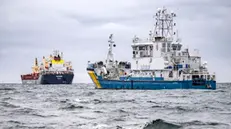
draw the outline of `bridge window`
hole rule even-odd
[[[152,57],[153,55],[153,46],[151,45],[146,45],[142,46],[139,46],[139,51],[138,49],[139,52],[138,57]]]

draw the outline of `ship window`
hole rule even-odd
[[[145,46],[139,46],[139,50],[145,50]]]
[[[135,54],[135,51],[133,51],[133,54]]]
[[[143,52],[141,51],[140,53],[140,57],[143,57]]]
[[[166,43],[162,43],[162,47],[166,47]]]
[[[201,75],[201,79],[203,79],[203,77],[205,76]]]
[[[215,75],[212,75],[212,80],[215,80]]]
[[[169,76],[171,79],[173,77],[173,73],[174,72],[170,71]]]
[[[210,80],[210,75],[207,75],[207,80]]]
[[[143,46],[140,46],[139,54],[140,52],[139,56],[140,54],[140,57],[152,57],[153,53],[153,52],[152,48],[153,50],[153,46],[147,45]],[[133,52],[133,54],[134,54],[134,53]]]
[[[170,43],[169,44],[168,42],[167,47],[170,47]]]
[[[192,75],[192,79],[196,79],[199,78],[199,75]]]
[[[181,53],[178,53],[179,56],[181,56]]]

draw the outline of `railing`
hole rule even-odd
[[[68,70],[70,71],[43,71],[40,73],[44,75],[51,74],[73,74],[73,70]]]
[[[157,41],[164,42],[173,42],[173,38],[163,38],[159,40],[155,40],[155,38],[152,39],[148,38],[144,39],[138,38],[134,38],[133,41],[133,43],[140,43],[153,42]]]

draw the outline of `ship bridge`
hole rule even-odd
[[[162,9],[160,8],[158,9],[156,14],[155,15],[156,23],[154,24],[154,28],[151,32],[150,30],[149,36],[147,39],[143,40],[136,36],[133,38],[133,42],[131,46],[133,50],[132,53],[133,60],[132,63],[132,69],[164,69],[164,68],[169,61],[169,53],[171,53],[171,50],[180,50],[181,48],[180,44],[179,43],[172,46],[173,41],[179,41],[175,31],[174,30],[174,26],[176,26],[176,24],[173,20],[176,16],[176,14],[172,12],[170,13],[169,14],[168,10],[163,7]]]

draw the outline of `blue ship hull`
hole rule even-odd
[[[108,80],[104,79],[100,76],[97,76],[94,71],[88,71],[88,73],[92,80],[96,86],[97,89],[133,89],[152,90],[171,89],[210,89],[215,90],[216,88],[216,81],[208,80],[210,81],[198,81],[196,82],[191,80],[179,81],[173,81],[155,80],[150,80],[150,78],[143,78],[136,79],[138,78],[132,78],[128,79],[120,78],[120,80]]]
[[[46,75],[41,75],[40,85],[41,84],[72,84],[73,78],[74,78],[74,74],[44,74]]]

